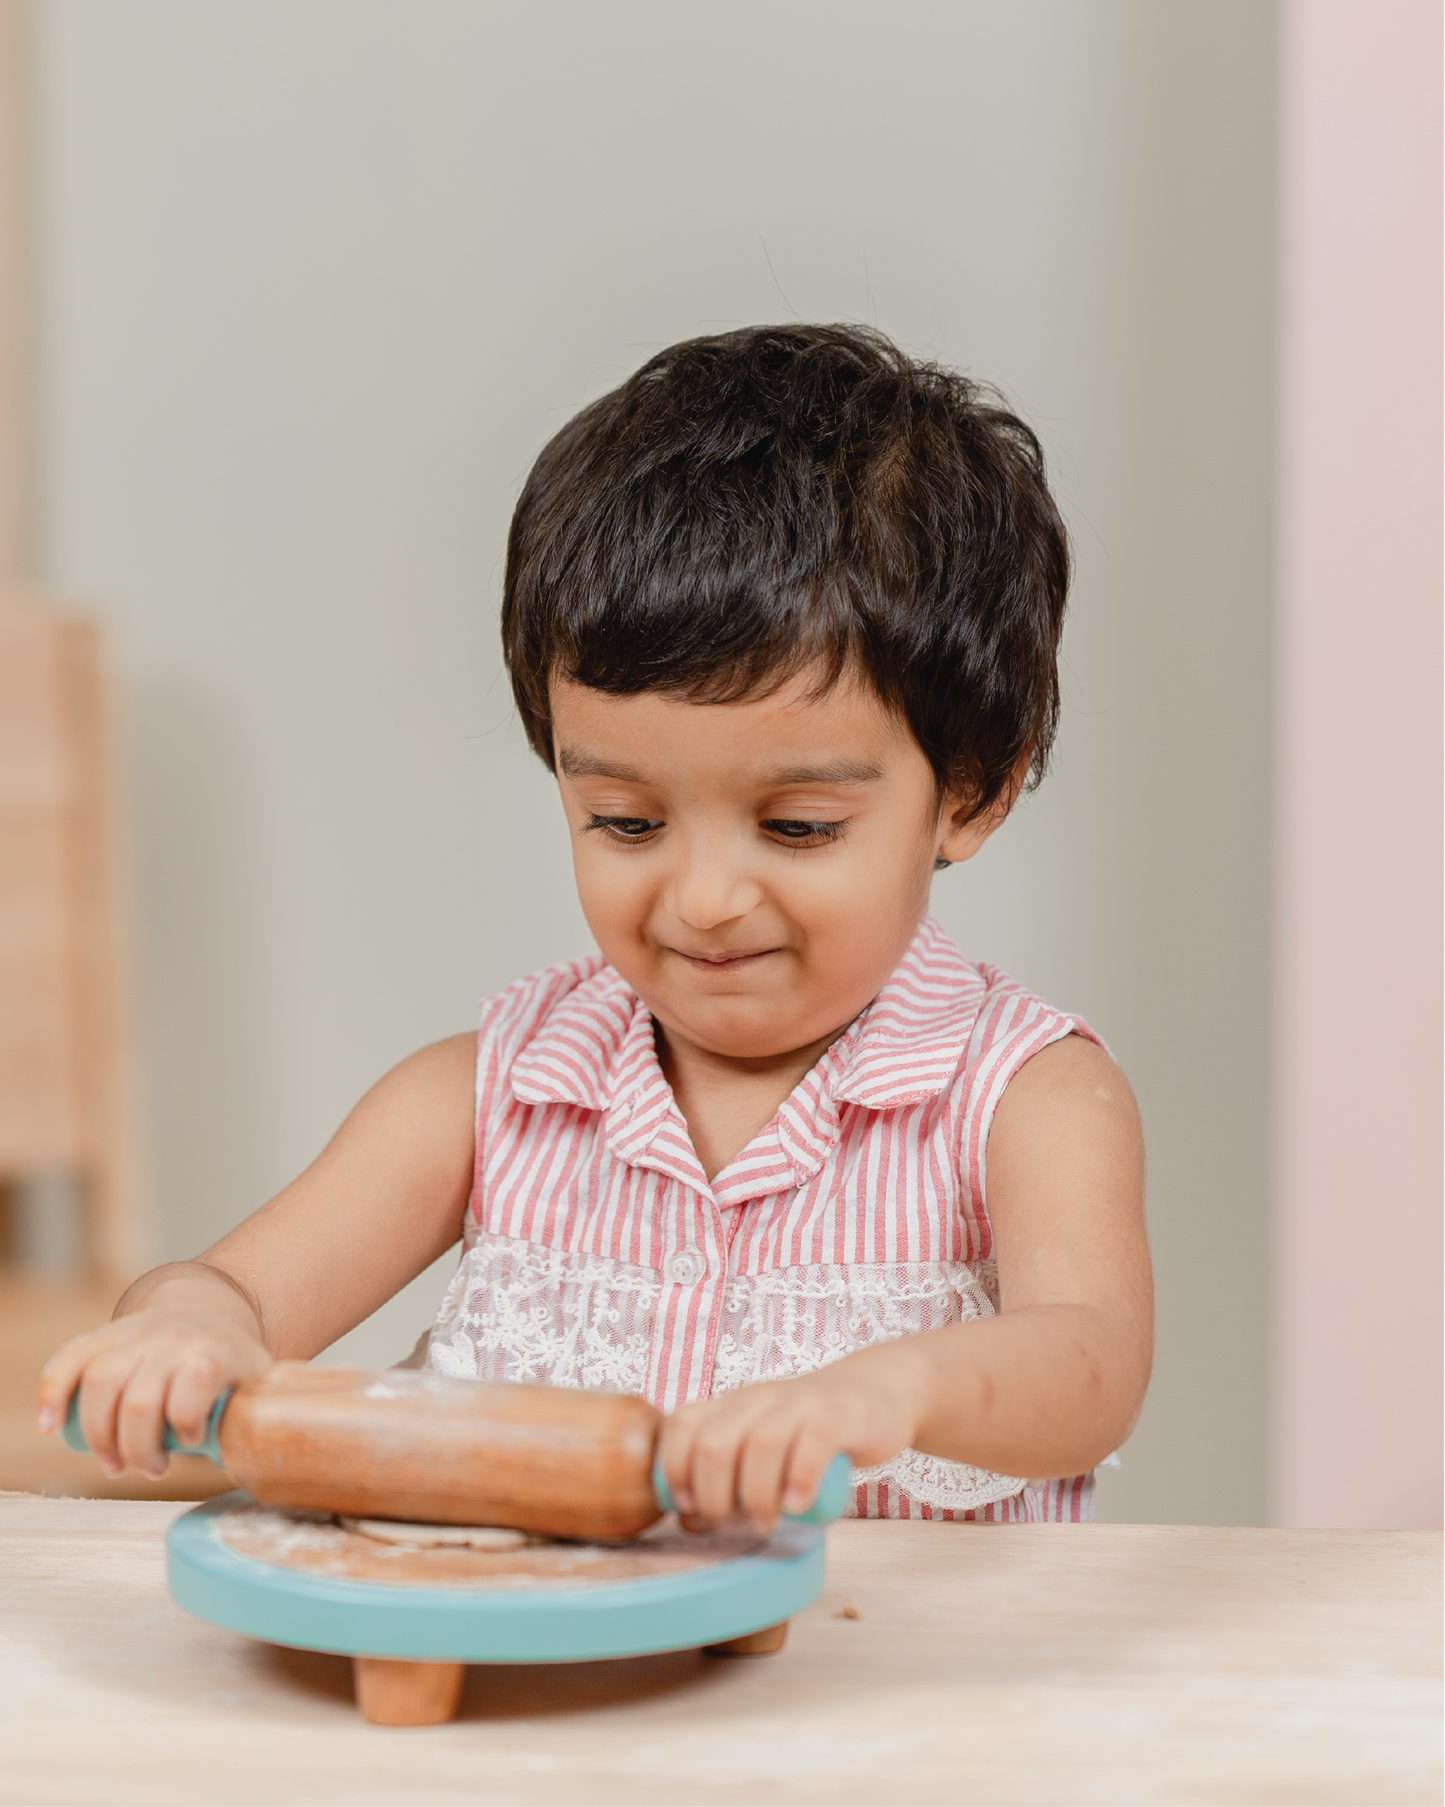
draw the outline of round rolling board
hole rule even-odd
[[[268,1642],[355,1657],[358,1698],[366,1717],[387,1724],[438,1723],[454,1714],[464,1664],[574,1662],[704,1646],[735,1654],[762,1654],[781,1647],[788,1618],[818,1597],[824,1574],[824,1533],[820,1525],[785,1519],[769,1537],[742,1540],[740,1553],[708,1554],[706,1542],[673,1535],[669,1548],[700,1551],[661,1563],[666,1572],[612,1578],[608,1572],[646,1566],[647,1536],[633,1546],[583,1546],[600,1572],[596,1580],[566,1570],[577,1547],[556,1544],[558,1579],[540,1581],[510,1573],[505,1559],[493,1559],[499,1572],[447,1584],[445,1574],[460,1561],[455,1551],[437,1552],[437,1580],[411,1585],[404,1558],[396,1582],[320,1572],[243,1552],[229,1542],[259,1509],[240,1491],[208,1501],[174,1521],[167,1538],[169,1583],[175,1601],[202,1619]],[[295,1519],[302,1544],[344,1537],[342,1529],[301,1515]],[[737,1538],[717,1547],[738,1550]]]

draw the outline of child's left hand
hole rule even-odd
[[[772,1529],[780,1512],[797,1513],[810,1507],[827,1464],[843,1450],[858,1467],[885,1462],[913,1440],[920,1418],[920,1399],[926,1388],[926,1368],[906,1339],[863,1350],[807,1375],[752,1385],[680,1408],[664,1421],[661,1448],[665,1472],[684,1527],[693,1531],[743,1515],[764,1532]]]

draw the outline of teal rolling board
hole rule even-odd
[[[233,1551],[216,1533],[220,1519],[250,1499],[239,1490],[212,1500],[176,1519],[167,1537],[170,1588],[177,1602],[204,1620],[277,1644],[337,1653],[437,1662],[490,1663],[576,1662],[721,1643],[787,1620],[817,1597],[823,1585],[825,1532],[818,1524],[786,1518],[760,1549],[684,1573],[593,1585],[534,1589],[392,1585],[318,1576],[271,1565]]]

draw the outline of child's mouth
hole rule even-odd
[[[682,949],[671,950],[697,970],[718,973],[738,971],[778,951],[774,947],[757,950],[711,955],[692,953]]]

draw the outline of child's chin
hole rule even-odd
[[[806,1024],[778,1011],[774,1000],[772,1009],[764,998],[728,1000],[735,1008],[708,1008],[709,1000],[698,1000],[677,1013],[683,1020],[683,1031],[692,1042],[713,1055],[729,1059],[767,1059],[791,1053],[812,1040]]]

